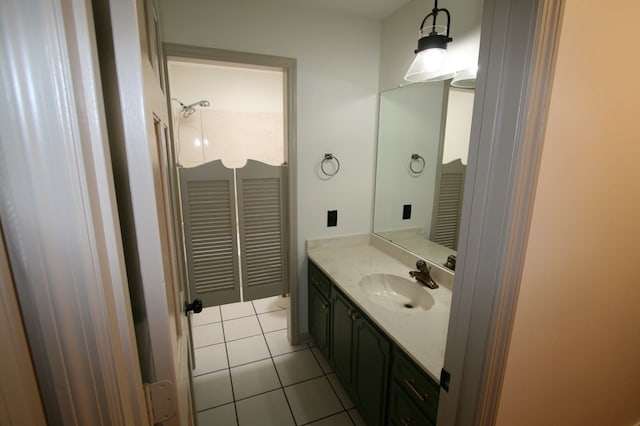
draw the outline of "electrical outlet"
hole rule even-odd
[[[337,226],[337,214],[338,214],[337,210],[329,210],[327,213],[327,226],[329,227],[333,227]]]
[[[403,205],[403,210],[402,219],[405,220],[410,219],[411,217],[411,213],[412,205],[410,204],[407,204]]]

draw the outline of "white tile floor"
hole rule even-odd
[[[206,308],[201,314],[193,316],[193,333],[196,362],[194,373],[195,400],[199,426],[269,426],[308,425],[321,426],[364,425],[363,421],[318,348],[313,345],[290,345],[287,338],[287,323],[286,299],[275,297],[253,301]]]

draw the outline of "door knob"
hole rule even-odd
[[[203,304],[201,300],[202,299],[197,298],[195,299],[194,299],[192,303],[185,302],[184,311],[186,316],[188,316],[189,311],[193,311],[195,313],[194,314],[202,312],[203,308]]]

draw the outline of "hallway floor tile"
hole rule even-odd
[[[288,298],[272,297],[265,299],[206,308],[202,313],[193,317],[193,333],[195,348],[196,367],[193,371],[196,407],[199,426],[276,426],[299,425],[334,426],[364,425],[363,421],[322,354],[315,345],[290,345],[287,336],[287,316]]]

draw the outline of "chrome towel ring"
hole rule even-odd
[[[415,174],[419,174],[422,173],[425,167],[426,163],[424,159],[421,155],[414,153],[415,154],[411,154],[411,159],[409,165],[410,171]]]
[[[337,174],[340,169],[340,163],[337,157],[336,157],[331,153],[325,153],[322,161],[320,167],[321,167],[321,171],[327,176],[333,176]],[[329,163],[333,160],[335,160],[336,164],[335,170],[331,171],[333,172],[328,172],[325,168],[327,163]]]

